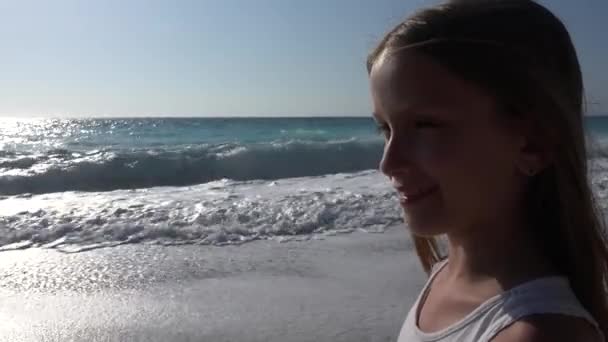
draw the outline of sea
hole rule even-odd
[[[328,117],[323,118],[110,118],[68,119],[62,118],[0,119],[0,251],[37,247],[56,249],[67,253],[126,244],[148,244],[175,245],[190,244],[219,246],[240,244],[262,239],[282,241],[325,239],[337,234],[357,232],[381,233],[402,220],[395,193],[386,179],[377,170],[384,144],[371,117]],[[608,186],[608,159],[603,152],[608,145],[608,117],[587,117],[585,123],[590,144],[589,155],[592,184],[603,206]]]

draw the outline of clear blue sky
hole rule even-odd
[[[50,115],[91,116],[199,115],[204,116],[246,115],[368,115],[371,110],[364,62],[367,53],[389,28],[416,8],[436,1],[426,0],[132,0],[38,0],[0,0],[0,115],[17,116],[25,115],[40,116]],[[568,25],[578,49],[590,99],[601,104],[590,106],[594,112],[608,112],[608,41],[605,35],[608,30],[608,0],[544,0],[545,4],[557,13]]]

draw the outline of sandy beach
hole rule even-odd
[[[373,234],[360,232],[329,237],[322,240],[281,242],[273,241],[256,241],[239,246],[180,246],[126,245],[70,254],[47,249],[32,249],[0,252],[0,340],[6,341],[395,341],[403,318],[425,280],[404,227],[391,227],[384,234]]]

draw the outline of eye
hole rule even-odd
[[[428,129],[441,127],[441,124],[435,121],[431,120],[419,120],[415,122],[415,127],[419,129]]]

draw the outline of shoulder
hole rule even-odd
[[[525,317],[509,326],[503,330],[490,341],[495,342],[546,342],[550,341],[554,342],[567,341],[592,342],[601,342],[600,337],[594,327],[584,319],[570,316],[555,314],[541,314]]]

